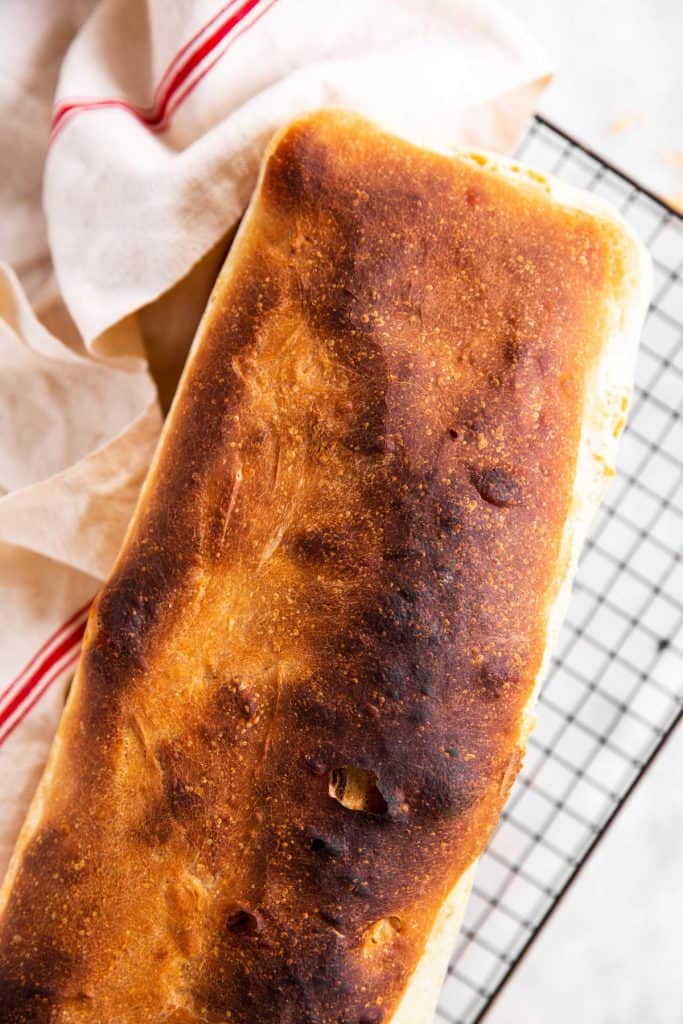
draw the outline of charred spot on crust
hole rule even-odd
[[[54,1018],[54,1007],[68,1002],[68,990],[73,987],[73,975],[77,969],[75,958],[58,947],[56,937],[52,934],[47,943],[37,947],[30,940],[31,930],[26,921],[10,920],[3,923],[17,934],[24,934],[28,941],[5,943],[0,970],[0,1019],[12,1024],[49,1024]],[[60,916],[64,906],[62,893],[59,899],[52,902],[51,910],[56,918]],[[40,919],[33,908],[27,908],[27,913]],[[49,913],[49,908],[42,906],[41,911]]]
[[[166,798],[156,800],[146,807],[143,819],[139,825],[133,830],[133,834],[143,842],[152,847],[161,846],[168,842],[173,833],[173,821]]]
[[[386,591],[375,603],[365,609],[363,613],[363,623],[371,632],[385,639],[399,641],[403,639],[410,633],[412,616],[410,603],[401,599],[400,595],[392,591]]]
[[[483,500],[497,507],[506,508],[522,504],[523,498],[522,488],[511,476],[507,471],[501,468],[493,468],[480,471],[471,471],[471,480]]]
[[[172,816],[178,820],[194,819],[203,808],[202,797],[186,784],[179,777],[169,776],[165,781],[165,790]]]
[[[341,443],[350,450],[358,454],[370,457],[386,456],[387,451],[386,434],[386,415],[387,409],[385,375],[387,369],[374,351],[355,354],[352,345],[348,344],[343,352],[336,352],[345,366],[349,365],[353,372],[363,376],[363,390],[356,414],[351,426],[341,438]],[[372,344],[368,341],[365,347],[370,348]]]
[[[358,766],[344,766],[332,769],[329,775],[329,781],[328,792],[330,796],[347,809],[365,812],[376,815],[382,815],[387,813],[388,805],[379,788],[377,776],[373,772]]]
[[[415,603],[418,598],[418,591],[412,586],[406,583],[398,587],[398,593],[402,599],[410,603]]]
[[[248,721],[254,719],[257,714],[259,705],[257,698],[254,693],[250,691],[242,684],[238,687],[239,707],[240,711],[243,718]]]
[[[342,920],[339,915],[333,913],[320,908],[318,912],[320,918],[335,929],[340,930],[342,926]]]
[[[341,532],[334,530],[312,529],[300,532],[293,538],[291,546],[294,554],[302,563],[315,565],[321,563],[330,562],[337,566],[344,561],[348,551],[348,541]]]
[[[289,706],[298,720],[306,723],[310,730],[324,735],[333,736],[338,733],[341,726],[340,712],[320,691],[316,693],[311,686],[310,693],[303,689],[292,694]],[[307,761],[308,767],[315,774],[321,774],[314,769],[313,761]]]
[[[309,772],[314,775],[319,777],[324,775],[326,770],[326,765],[320,758],[313,755],[305,755],[304,762]]]
[[[366,1010],[359,1019],[357,1024],[382,1024],[385,1018],[384,1012],[380,1007]]]
[[[358,426],[347,432],[343,439],[343,443],[350,451],[365,455],[379,455],[385,452],[386,448],[384,438],[379,434],[374,433],[372,429],[362,426]]]
[[[260,931],[262,926],[259,915],[238,904],[234,904],[227,908],[224,920],[225,930],[232,935],[238,935],[251,936],[255,935]]]
[[[232,679],[218,687],[207,717],[210,723],[218,727],[226,727],[234,724],[236,718],[249,721],[255,717],[258,711],[258,701],[256,695],[237,679]]]
[[[57,987],[49,984],[42,985],[22,977],[18,978],[12,977],[3,971],[0,975],[0,998],[3,1014],[8,1022],[39,1024],[49,1024],[54,1018],[54,1000],[58,993]]]
[[[158,611],[153,590],[142,593],[139,579],[123,577],[105,590],[100,601],[97,612],[100,628],[108,637],[110,645],[121,656],[133,657],[141,653],[150,627]]]
[[[372,674],[372,680],[385,695],[392,701],[399,701],[405,696],[406,686],[406,675],[401,665],[388,663],[378,665]]]
[[[499,667],[495,665],[484,664],[479,671],[477,679],[480,692],[487,698],[491,700],[497,700],[503,695],[510,684],[509,674],[505,670],[503,666]]]
[[[403,539],[399,539],[387,545],[385,552],[385,557],[387,561],[396,563],[399,565],[408,561],[414,553],[413,547],[408,542]]]
[[[183,825],[187,825],[195,821],[204,813],[204,801],[201,795],[192,783],[183,778],[179,762],[180,759],[171,743],[161,743],[156,752],[156,756],[162,771],[162,782],[164,795],[171,817]]]
[[[436,518],[439,527],[447,533],[456,533],[466,527],[468,519],[462,498],[457,494],[445,494],[437,498],[436,507]]]
[[[435,681],[432,674],[426,666],[419,662],[413,662],[410,666],[410,671],[415,687],[419,689],[419,693],[423,696],[433,696],[435,692]]]
[[[411,799],[411,804],[419,807],[422,814],[428,818],[450,817],[460,815],[473,805],[480,795],[481,777],[481,766],[477,764],[477,758],[466,751],[464,754],[443,758],[441,764],[433,763],[416,785],[416,796]]]
[[[148,526],[136,541],[135,548],[102,592],[96,606],[95,618],[98,628],[95,642],[88,652],[91,671],[88,675],[106,688],[106,694],[111,701],[112,680],[121,679],[130,674],[133,678],[147,667],[146,658],[152,633],[161,615],[168,592],[178,585],[190,566],[191,554],[187,543],[173,552],[153,542],[154,526]]]
[[[521,349],[520,343],[516,334],[507,338],[503,346],[503,358],[511,367],[516,367],[519,361]]]
[[[51,827],[44,826],[36,831],[28,844],[24,857],[25,868],[38,876],[44,871],[59,872],[73,855],[74,847],[72,833],[68,826],[61,827],[56,825]]]
[[[313,202],[323,189],[325,170],[329,161],[329,148],[316,137],[315,129],[304,123],[292,127],[279,142],[266,165],[262,186],[264,197],[281,208],[297,207]]]
[[[343,855],[344,849],[342,844],[329,838],[325,838],[316,834],[311,834],[308,840],[308,844],[310,851],[323,857],[331,859],[335,859]]]
[[[415,705],[407,715],[407,720],[418,725],[426,725],[429,721],[429,713],[427,709],[420,705]]]

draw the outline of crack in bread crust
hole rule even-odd
[[[391,1019],[446,897],[484,848],[518,769],[523,715],[543,660],[549,612],[563,571],[561,541],[571,502],[588,383],[635,272],[633,245],[613,223],[558,204],[531,183],[513,182],[476,162],[419,150],[341,112],[322,112],[292,124],[271,143],[257,191],[210,302],[124,550],[92,613],[81,664],[39,798],[41,808],[24,832],[10,873],[0,928],[0,1020],[2,1024],[159,1021],[295,1024],[378,1024]],[[332,799],[329,782],[345,772],[361,789],[353,799]]]

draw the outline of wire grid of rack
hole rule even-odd
[[[490,1006],[662,744],[682,717],[683,695],[683,217],[545,119],[536,118],[517,152],[523,162],[608,198],[617,206],[649,247],[655,266],[655,291],[643,334],[629,421],[621,445],[616,479],[596,520],[582,558],[566,622],[539,702],[537,727],[528,747],[525,765],[494,836],[479,865],[463,929],[447,974],[436,1017],[437,1024],[476,1024],[484,1019]]]

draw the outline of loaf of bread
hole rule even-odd
[[[5,881],[0,914],[0,1023],[9,1024],[429,1024],[476,862],[493,830],[522,760],[534,696],[561,614],[581,538],[608,476],[628,400],[636,344],[649,286],[648,259],[619,217],[601,202],[505,160],[473,151],[448,155],[422,150],[342,111],[322,111],[286,126],[269,145],[256,191],[210,299],[118,562],[91,613],[79,667],[52,751]]]

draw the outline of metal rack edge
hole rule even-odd
[[[683,212],[677,209],[663,197],[646,186],[603,156],[593,148],[571,133],[560,127],[552,120],[536,112],[532,118],[535,122],[550,130],[618,176],[639,192],[661,207],[672,217],[683,223]]]
[[[673,718],[663,734],[637,772],[621,798],[607,818],[593,841],[588,847],[573,872],[562,886],[556,897],[542,916],[537,926],[514,960],[506,974],[502,977],[489,997],[486,1004],[473,1020],[471,1024],[481,1024],[497,999],[533,945],[535,941],[595,851],[655,760],[683,721],[683,706]]]

